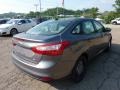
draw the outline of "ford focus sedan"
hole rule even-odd
[[[100,23],[92,19],[87,19],[74,18],[70,19],[66,19],[52,20],[46,21],[23,33],[14,36],[13,39],[12,61],[18,68],[28,73],[33,76],[34,76],[43,81],[49,81],[59,79],[67,76],[70,75],[72,79],[76,82],[78,82],[82,80],[84,76],[85,75],[87,62],[91,60],[94,57],[104,51],[108,51],[111,47],[112,35],[111,37],[110,31],[112,31],[108,28],[106,28]]]

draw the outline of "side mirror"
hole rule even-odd
[[[111,32],[111,28],[105,28],[105,31],[103,32]]]

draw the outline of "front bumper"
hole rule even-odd
[[[8,35],[10,33],[6,30],[4,30],[0,29],[0,35]]]

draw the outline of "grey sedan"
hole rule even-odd
[[[82,80],[85,74],[86,70],[87,62],[97,55],[104,51],[108,51],[111,48],[112,36],[110,32],[111,31],[109,28],[105,28],[102,24],[95,20],[91,19],[72,18],[64,19],[66,18],[63,19],[46,21],[34,27],[26,32],[16,35],[13,38],[13,46],[12,57],[13,62],[17,67],[26,72],[38,78],[43,81],[47,81],[59,79],[64,77],[70,75],[72,79],[76,82],[78,82]]]

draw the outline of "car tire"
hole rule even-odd
[[[17,29],[11,29],[10,34],[12,36],[18,34],[18,33]]]
[[[83,80],[84,77],[86,72],[86,66],[85,62],[87,58],[83,55],[84,56],[81,56],[75,65],[75,67],[73,69],[71,77],[74,82],[77,83]]]
[[[112,45],[111,40],[108,42],[107,49],[106,47],[105,52],[111,51],[110,50]]]
[[[113,25],[117,25],[117,22],[113,22]]]

